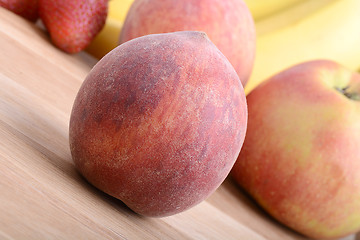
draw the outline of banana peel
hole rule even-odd
[[[318,59],[327,59],[335,61],[348,68],[355,71],[360,67],[360,30],[359,26],[360,18],[360,1],[356,0],[333,0],[328,3],[325,2],[328,0],[320,0],[326,4],[323,7],[317,9],[310,14],[305,12],[305,16],[287,26],[278,28],[257,37],[257,52],[253,69],[252,74],[245,88],[245,93],[248,94],[258,85],[273,75],[289,67],[302,62]],[[292,17],[297,12],[291,11],[288,16]],[[302,10],[298,12],[302,15]]]
[[[104,27],[101,31],[95,38],[90,45],[86,48],[86,52],[87,52],[96,58],[100,59],[104,56],[119,44],[118,42],[123,23],[115,19],[108,17],[106,21],[106,23]]]
[[[100,59],[119,44],[118,42],[121,30],[126,17],[128,11],[134,0],[110,0],[108,7],[108,14],[107,19],[105,25],[102,30],[95,38],[92,43],[84,50],[96,58]]]
[[[249,9],[252,14],[255,21],[268,17],[268,16],[276,14],[276,13],[294,5],[300,2],[308,1],[310,0],[266,0],[268,1],[260,0],[244,0],[247,5]]]
[[[135,0],[110,0],[109,2],[108,9],[109,7],[108,16],[111,18],[119,21],[124,22],[125,19],[127,14],[130,7],[134,1]]]

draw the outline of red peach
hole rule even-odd
[[[210,39],[229,60],[237,72],[244,87],[245,86],[251,73],[253,67],[255,54],[255,41],[256,41],[254,21],[250,12],[243,0],[175,0],[136,0],[131,7],[126,18],[120,37],[120,42],[122,43],[131,39],[149,34],[171,32],[188,30],[203,31],[208,35]]]
[[[194,32],[177,32],[173,33],[148,35],[127,42],[119,46],[102,58],[90,72],[80,89],[74,103],[70,123],[70,143],[72,156],[77,169],[92,184],[107,193],[119,199],[136,212],[143,215],[157,217],[166,216],[181,212],[199,203],[210,195],[223,181],[229,173],[240,151],[245,134],[247,122],[247,110],[245,94],[240,81],[233,67],[220,51],[209,40],[204,33]]]

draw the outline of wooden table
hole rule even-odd
[[[208,199],[190,210],[176,215],[164,218],[145,218],[134,213],[121,202],[101,192],[89,184],[77,173],[72,162],[68,142],[68,125],[71,108],[76,94],[83,80],[96,61],[84,53],[69,55],[57,49],[51,44],[47,35],[37,26],[5,10],[0,8],[0,190],[0,239],[184,239],[275,239],[305,239],[274,221],[259,208],[229,179]]]

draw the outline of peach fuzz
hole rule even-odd
[[[130,208],[141,215],[153,217],[169,216],[189,209],[207,198],[223,181],[229,173],[240,151],[244,139],[247,123],[247,108],[245,95],[240,81],[232,65],[208,38],[202,32],[177,32],[173,33],[149,35],[131,40],[117,47],[99,61],[89,74],[81,87],[74,103],[70,121],[70,144],[72,156],[79,172],[91,183],[98,188],[122,201]]]
[[[266,211],[281,222],[295,230],[311,238],[324,239],[338,238],[355,232],[360,229],[360,104],[360,75],[349,70],[334,62],[325,60],[319,60],[303,63],[288,69],[272,77],[257,87],[247,96],[248,106],[248,129],[243,148],[232,171],[232,176]]]
[[[149,34],[171,32],[189,30],[202,31],[206,33],[210,39],[229,60],[237,72],[244,87],[245,86],[251,74],[253,66],[255,54],[255,43],[256,39],[254,22],[250,12],[243,0],[195,0],[136,0],[131,7],[126,18],[120,37],[120,43],[123,43],[131,39]]]

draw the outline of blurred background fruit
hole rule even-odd
[[[38,0],[0,0],[0,7],[3,7],[31,21],[36,21],[38,18]]]
[[[119,41],[119,36],[125,19],[128,11],[130,7],[134,0],[110,0],[108,4],[108,16],[104,27],[101,32],[97,35],[91,44],[87,47],[86,51],[95,57],[99,59],[101,58],[110,51],[118,45]]]
[[[261,0],[245,0],[255,20],[257,42],[254,68],[244,92],[248,93],[264,80],[286,68],[305,61],[317,59],[328,59],[333,60],[353,70],[360,70],[360,26],[360,0],[319,0],[313,1],[307,0],[303,1],[295,0],[273,0],[265,2]],[[107,21],[104,28],[87,49],[87,51],[99,59],[119,44],[119,36],[128,11],[134,0],[110,0],[109,5],[109,12]]]
[[[299,3],[273,15],[263,18],[256,22],[257,38],[257,50],[253,72],[245,89],[246,93],[248,93],[261,82],[284,69],[296,64],[309,60],[320,59],[327,59],[336,61],[352,70],[357,70],[360,66],[360,1],[356,0],[319,0],[315,1],[306,1]]]
[[[111,18],[115,19],[119,21],[124,21],[124,19],[125,19],[129,9],[134,0],[110,0],[109,3],[109,8],[108,17]]]
[[[121,30],[123,23],[113,18],[108,17],[106,20],[105,26],[86,49],[86,51],[95,57],[99,59],[100,59],[118,45],[118,41]]]
[[[246,3],[252,13],[254,20],[258,20],[263,18],[274,14],[287,8],[295,5],[301,2],[311,1],[309,0],[266,0],[268,1],[260,0],[245,0]]]
[[[108,0],[99,0],[95,1],[87,0],[75,0],[71,1],[63,0],[39,0],[39,16],[50,35],[52,43],[60,49],[68,53],[76,53],[85,49],[93,40],[103,27],[107,18],[108,6]]]
[[[154,34],[181,31],[201,31],[206,33],[210,39],[227,58],[236,71],[244,87],[245,86],[251,73],[253,66],[255,54],[255,45],[256,39],[254,23],[251,13],[243,0],[229,0],[225,1],[221,0],[184,0],[180,1],[176,0],[136,0],[130,9],[126,18],[120,37],[120,42],[122,43],[135,38],[150,34]]]

